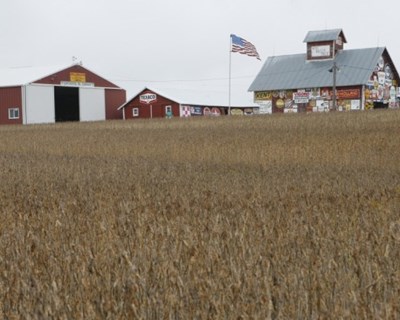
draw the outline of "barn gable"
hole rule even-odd
[[[32,83],[39,84],[48,84],[69,86],[73,86],[77,85],[79,86],[115,88],[119,88],[118,86],[93,72],[79,64],[74,65],[56,72],[44,77],[37,80],[32,81]]]

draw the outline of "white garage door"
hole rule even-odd
[[[105,99],[105,90],[101,88],[80,88],[79,92],[80,110],[80,121],[94,121],[105,120],[106,116]]]
[[[27,124],[50,123],[55,123],[55,109],[54,86],[47,86],[27,85],[26,88],[26,99],[24,123]]]

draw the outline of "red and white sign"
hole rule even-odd
[[[139,100],[140,98],[140,103],[147,104],[151,104],[149,103],[156,102],[157,100],[157,95],[153,93],[148,93],[140,95]]]
[[[308,103],[310,98],[310,92],[306,92],[301,91],[297,92],[294,92],[293,95],[294,102],[297,104],[300,103]]]
[[[206,106],[203,110],[203,114],[206,116],[210,116],[211,114],[211,109],[207,107]]]
[[[191,115],[191,113],[190,106],[182,106],[182,110],[181,108],[182,112],[181,117],[190,117]]]
[[[211,109],[211,115],[216,116],[220,116],[221,114],[221,112],[219,108],[214,107],[214,108]]]

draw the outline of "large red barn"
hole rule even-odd
[[[67,121],[96,121],[122,118],[122,113],[117,108],[126,101],[126,91],[123,89],[79,64],[75,64],[57,71],[41,68],[18,68],[3,70],[0,81],[0,124],[25,124],[48,123]]]

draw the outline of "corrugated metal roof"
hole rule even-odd
[[[187,105],[210,106],[215,106],[228,107],[228,92],[224,91],[210,90],[200,90],[184,88],[161,88],[163,89],[149,87],[145,87],[139,91],[135,95],[130,98],[121,106],[117,109],[121,109],[124,107],[134,99],[145,90],[148,90],[153,92],[168,99],[180,104]],[[240,100],[242,101],[236,101],[230,105],[232,107],[259,107],[259,105],[255,104],[253,100],[252,94],[247,92],[245,97]]]
[[[307,43],[310,42],[328,41],[332,41],[337,40],[340,34],[341,32],[342,34],[342,29],[334,29],[330,30],[327,30],[309,31],[306,36],[303,42]],[[346,42],[344,38],[343,40],[345,42]]]
[[[334,60],[306,61],[306,54],[299,54],[273,57],[269,57],[249,88],[249,91],[263,91],[323,87],[328,87],[332,86],[332,73],[328,71],[333,67],[333,61],[336,61],[337,66],[340,70],[337,74],[336,82],[337,86],[349,86],[366,84],[374,70],[379,59],[386,49],[383,47],[378,48],[374,48],[347,50],[339,51]]]
[[[88,71],[100,78],[104,78],[81,64],[72,64],[70,65],[63,65],[41,66],[14,67],[0,69],[0,87],[5,87],[20,86],[32,83],[49,76],[75,66],[79,66]],[[118,84],[114,86],[119,87]]]

